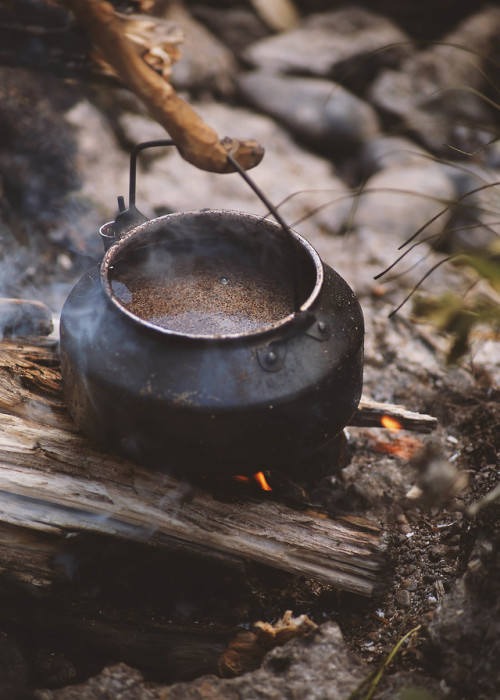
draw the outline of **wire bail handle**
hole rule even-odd
[[[129,205],[126,209],[124,196],[118,196],[118,206],[119,210],[114,223],[114,239],[119,240],[125,233],[149,219],[136,208],[137,158],[140,152],[148,148],[166,146],[176,146],[175,142],[171,139],[160,139],[142,142],[134,146],[130,155],[129,188]],[[263,203],[284,231],[290,243],[294,268],[294,309],[296,313],[300,311],[301,274],[297,248],[291,230],[277,209],[230,153],[228,151],[227,159]]]

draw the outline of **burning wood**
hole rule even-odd
[[[251,478],[258,483],[263,491],[272,491],[272,489],[267,482],[266,478],[263,472],[257,472],[251,477],[239,475],[235,476],[232,478],[243,483],[248,483]]]
[[[357,412],[351,421],[351,425],[363,427],[384,427],[391,430],[398,429],[413,430],[425,433],[431,432],[437,428],[438,422],[434,416],[419,413],[411,411],[402,406],[374,401],[367,397],[362,397]]]
[[[402,425],[398,420],[391,416],[384,414],[381,418],[381,423],[383,427],[391,431],[397,432],[402,429]]]

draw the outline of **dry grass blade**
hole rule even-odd
[[[411,630],[398,641],[380,667],[370,674],[349,697],[348,700],[370,700],[372,697],[387,667],[399,651],[403,643],[421,629],[421,625],[419,625]]]

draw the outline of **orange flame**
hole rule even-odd
[[[396,419],[388,415],[383,415],[380,420],[383,427],[391,431],[395,432],[402,429],[401,423]]]
[[[259,472],[254,474],[251,478],[259,484],[262,490],[267,491],[272,491],[272,489],[269,485],[267,481],[263,472]],[[231,477],[237,481],[244,483],[248,483],[250,481],[250,477],[241,475],[235,475]]]
[[[265,476],[263,472],[257,472],[257,473],[253,475],[254,480],[258,482],[262,489],[262,490],[267,491],[272,491],[272,489],[267,482]]]

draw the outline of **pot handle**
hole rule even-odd
[[[140,152],[147,148],[165,146],[175,146],[175,142],[171,139],[161,139],[143,142],[136,145],[132,150],[130,156],[129,191],[129,205],[126,209],[123,196],[118,196],[118,204],[119,212],[113,224],[113,237],[116,242],[129,231],[149,219],[138,210],[135,203],[136,199],[137,157]],[[294,268],[294,311],[301,316],[300,307],[302,280],[298,251],[291,230],[275,207],[233,156],[228,151],[227,159],[235,169],[260,199],[284,231],[289,240]]]
[[[139,211],[135,204],[136,198],[137,162],[137,158],[140,151],[150,147],[167,146],[176,145],[172,139],[162,139],[143,142],[133,147],[130,156],[129,179],[129,206],[126,208],[123,196],[118,196],[118,206],[119,212],[115,219],[113,227],[113,235],[114,241],[118,241],[129,231],[148,220],[146,216]]]

